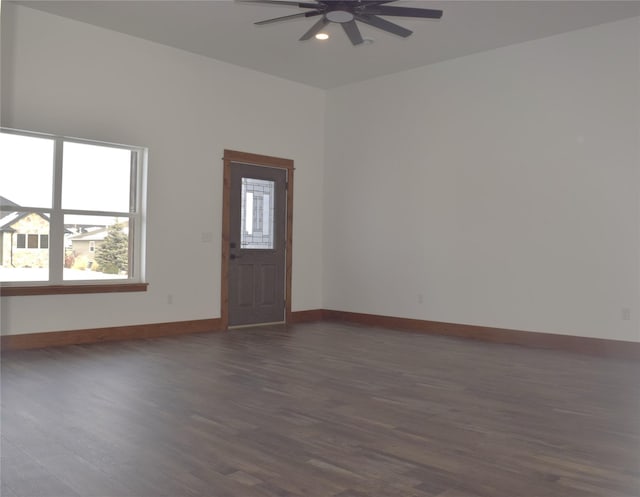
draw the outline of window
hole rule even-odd
[[[39,247],[39,238],[37,234],[29,234],[27,237],[28,242],[27,243],[27,248],[32,249],[38,249]]]
[[[144,207],[144,193],[146,148],[126,146],[4,129],[0,129],[0,264],[0,282],[10,287],[37,282],[52,285],[120,283],[138,283],[143,281]]]
[[[16,249],[48,249],[48,234],[25,234],[17,233],[16,236]]]

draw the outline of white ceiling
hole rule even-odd
[[[524,0],[496,1],[473,0],[469,1],[399,1],[396,5],[443,9],[444,13],[442,20],[387,18],[414,31],[414,35],[404,39],[359,23],[363,36],[375,40],[371,45],[352,46],[339,25],[331,24],[327,27],[331,38],[324,43],[313,39],[301,43],[298,38],[314,23],[314,19],[298,19],[262,26],[254,26],[255,21],[301,12],[297,7],[237,3],[231,0],[190,1],[186,0],[162,1],[149,0],[137,1],[104,0],[92,1],[31,1],[14,2],[23,5],[92,24],[306,84],[326,89],[461,56],[603,23],[640,15],[640,1],[589,0],[571,1],[528,1]]]

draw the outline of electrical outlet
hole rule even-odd
[[[417,300],[418,304],[423,304],[424,302],[424,297],[422,293],[421,293],[417,295]]]
[[[173,296],[172,294],[168,294],[167,297],[167,304],[169,305],[173,304]]]
[[[629,321],[631,318],[631,309],[626,307],[625,307],[621,309],[621,314],[622,320]]]

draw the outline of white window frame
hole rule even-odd
[[[49,215],[49,279],[41,281],[2,281],[0,285],[9,289],[13,287],[74,286],[120,286],[128,284],[145,282],[146,224],[146,186],[148,149],[146,147],[134,146],[36,132],[0,127],[0,132],[10,134],[54,140],[52,199],[52,208],[44,208],[27,206],[11,207],[10,209],[17,212],[30,212]],[[62,209],[62,188],[63,146],[65,142],[109,147],[130,150],[132,154],[130,192],[130,204],[128,212],[69,209]],[[64,256],[64,215],[82,215],[115,217],[129,220],[129,265],[127,278],[109,279],[63,280]]]

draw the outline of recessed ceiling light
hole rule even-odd
[[[329,39],[329,35],[326,33],[317,33],[315,36],[316,39],[321,40],[325,40]]]

